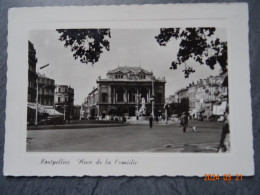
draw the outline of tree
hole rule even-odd
[[[166,46],[169,41],[173,38],[176,40],[180,40],[179,49],[177,56],[177,60],[172,62],[170,69],[177,69],[178,65],[186,64],[183,71],[186,79],[192,73],[196,70],[191,66],[187,66],[186,63],[190,58],[202,65],[204,64],[208,66],[212,69],[214,69],[215,65],[219,64],[221,68],[223,73],[228,72],[227,63],[227,42],[223,41],[220,41],[220,39],[213,36],[216,30],[213,26],[208,28],[187,28],[183,29],[179,28],[161,28],[159,35],[155,37],[156,41],[158,42],[160,46]]]
[[[74,60],[79,58],[81,63],[87,63],[85,64],[91,63],[92,65],[97,62],[98,62],[101,53],[103,53],[104,47],[108,52],[110,48],[110,44],[108,40],[110,37],[111,39],[110,30],[111,29],[57,29],[57,31],[60,35],[59,40],[63,42],[64,42],[64,46],[66,47],[70,46],[73,53]]]

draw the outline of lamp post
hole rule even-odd
[[[167,111],[168,107],[168,103],[165,103],[164,107],[165,109],[165,119],[167,125],[168,123],[168,115]]]
[[[67,108],[66,110],[67,105],[64,103],[64,107],[63,105],[64,109],[64,120],[66,124],[66,112]]]
[[[99,104],[97,102],[96,106],[97,104],[97,120],[99,120],[99,113],[100,115],[99,110],[100,112],[99,108]]]
[[[136,98],[137,96],[136,100],[136,104],[137,102],[136,107],[136,120],[139,120],[139,109],[138,111],[139,107],[139,98],[141,97],[141,93],[140,95],[138,91],[137,92]]]
[[[153,75],[152,80],[152,116],[154,119],[154,82],[155,78]]]
[[[37,73],[36,84],[36,106],[35,121],[35,126],[39,125],[38,124],[38,92],[39,94],[38,89],[38,75]],[[49,64],[45,64],[47,65],[44,65],[38,68],[41,69],[42,69],[48,66],[49,66]]]
[[[53,104],[54,102],[53,108],[54,106],[54,124],[56,127],[56,120],[55,111],[56,107],[54,101]]]

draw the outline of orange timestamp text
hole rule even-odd
[[[244,177],[240,174],[236,174],[235,176],[231,176],[231,174],[224,174],[223,176],[219,176],[219,174],[204,174],[204,181],[218,181],[220,180],[229,181],[233,180],[238,181],[242,181],[242,177]]]

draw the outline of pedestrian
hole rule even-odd
[[[228,106],[224,115],[225,117],[224,123],[222,128],[222,132],[219,146],[217,152],[228,152],[230,149],[230,137],[229,120],[229,109]]]
[[[149,120],[149,125],[151,129],[153,125],[153,117],[154,116],[150,115]]]
[[[188,123],[188,117],[185,112],[183,112],[181,117],[180,124],[181,125],[183,129],[183,133],[187,132],[186,131],[186,130]]]

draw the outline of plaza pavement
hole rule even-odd
[[[107,127],[101,126],[81,128],[48,129],[28,130],[27,133],[27,151],[30,152],[206,152],[204,153],[212,152],[216,152],[220,140],[222,123],[216,122],[208,122],[190,121],[186,133],[183,133],[181,128],[178,124],[174,123],[167,124],[163,123],[154,123],[153,128],[149,128],[148,122],[140,124],[130,124],[122,126],[115,126]],[[191,128],[196,124],[198,132],[194,133]]]

